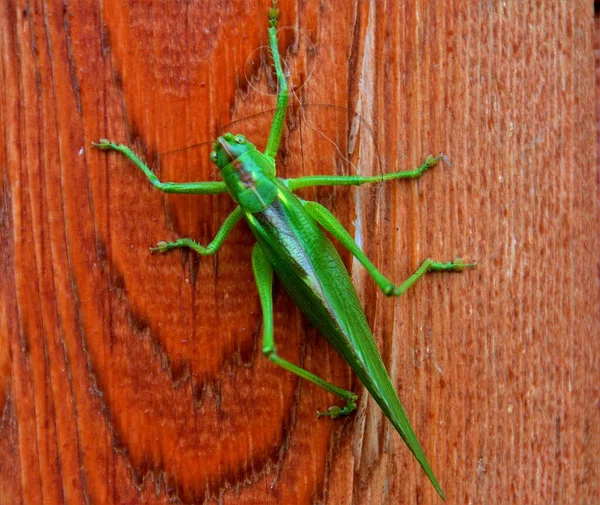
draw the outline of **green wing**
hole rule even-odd
[[[423,452],[384,365],[356,292],[346,269],[336,249],[312,218],[307,214],[298,198],[281,183],[278,196],[270,206],[260,212],[246,216],[250,226],[273,269],[296,304],[348,363],[396,429],[415,457],[442,498],[444,495]]]

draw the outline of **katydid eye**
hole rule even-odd
[[[210,154],[210,159],[213,163],[217,163],[217,153],[214,151],[213,150]]]
[[[234,139],[238,144],[242,144],[246,142],[246,140],[244,136],[242,135],[236,135]]]

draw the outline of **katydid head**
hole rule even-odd
[[[211,161],[217,165],[221,169],[233,162],[245,153],[256,150],[256,147],[241,134],[235,135],[229,133],[225,133],[217,139],[213,145],[213,150],[210,155]]]
[[[245,211],[253,213],[262,210],[275,199],[277,192],[277,187],[273,180],[275,173],[274,161],[263,154],[250,142],[242,135],[234,135],[230,133],[225,133],[217,139],[213,146],[213,150],[210,155],[211,161],[217,165],[229,192],[233,199],[240,204]]]

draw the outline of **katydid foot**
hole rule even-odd
[[[352,393],[351,397],[347,398],[345,407],[333,406],[329,407],[327,412],[317,411],[317,417],[323,417],[328,416],[334,419],[348,415],[354,411],[357,407],[356,401],[358,400],[358,395]]]
[[[430,154],[426,156],[425,160],[422,165],[415,170],[419,175],[423,173],[437,164],[439,160],[443,159],[444,155],[441,153],[435,157]]]
[[[409,287],[410,287],[425,274],[429,272],[448,271],[462,272],[466,268],[474,268],[477,266],[477,262],[470,263],[466,263],[461,258],[457,257],[452,261],[444,263],[435,261],[431,258],[424,261],[417,271],[403,283],[399,285],[396,285],[391,283],[381,288],[386,296],[399,296],[404,294]]]
[[[106,139],[100,139],[98,143],[94,142],[91,143],[92,147],[94,147],[100,150],[104,150],[115,149],[116,145]]]

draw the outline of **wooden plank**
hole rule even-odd
[[[249,264],[252,236],[239,225],[216,257],[200,259],[184,251],[153,257],[147,247],[162,239],[190,235],[207,244],[233,205],[226,197],[166,196],[152,189],[140,173],[122,158],[89,149],[91,141],[104,137],[128,143],[152,165],[163,180],[216,180],[205,145],[166,155],[170,151],[215,138],[229,121],[272,108],[275,101],[249,85],[243,69],[260,78],[262,68],[247,64],[247,57],[266,40],[268,1],[156,2],[64,2],[11,0],[0,4],[0,139],[0,413],[0,503],[162,504],[171,503],[440,503],[420,469],[375,404],[362,393],[357,415],[339,422],[315,419],[315,410],[332,404],[331,396],[280,371],[260,356],[260,313]],[[299,27],[309,42],[289,58],[298,96],[304,104],[334,104],[340,108],[296,107],[293,114],[309,113],[314,129],[292,125],[279,166],[283,176],[350,171],[331,148],[315,153],[324,132],[346,153],[355,126],[360,140],[351,158],[364,174],[415,167],[429,152],[445,152],[450,161],[416,182],[302,193],[329,206],[358,238],[373,261],[393,279],[403,280],[425,257],[477,259],[478,271],[428,277],[402,299],[386,300],[360,268],[345,255],[385,360],[418,434],[451,503],[598,503],[599,401],[598,176],[595,153],[593,6],[587,1],[489,2],[435,1],[318,3],[280,1],[281,25]],[[276,325],[281,355],[343,386],[365,393],[342,361],[304,320],[281,290],[276,291]],[[252,132],[260,129],[265,115],[231,126]],[[281,33],[286,54],[291,50],[290,30]],[[358,124],[348,109],[361,113]]]

